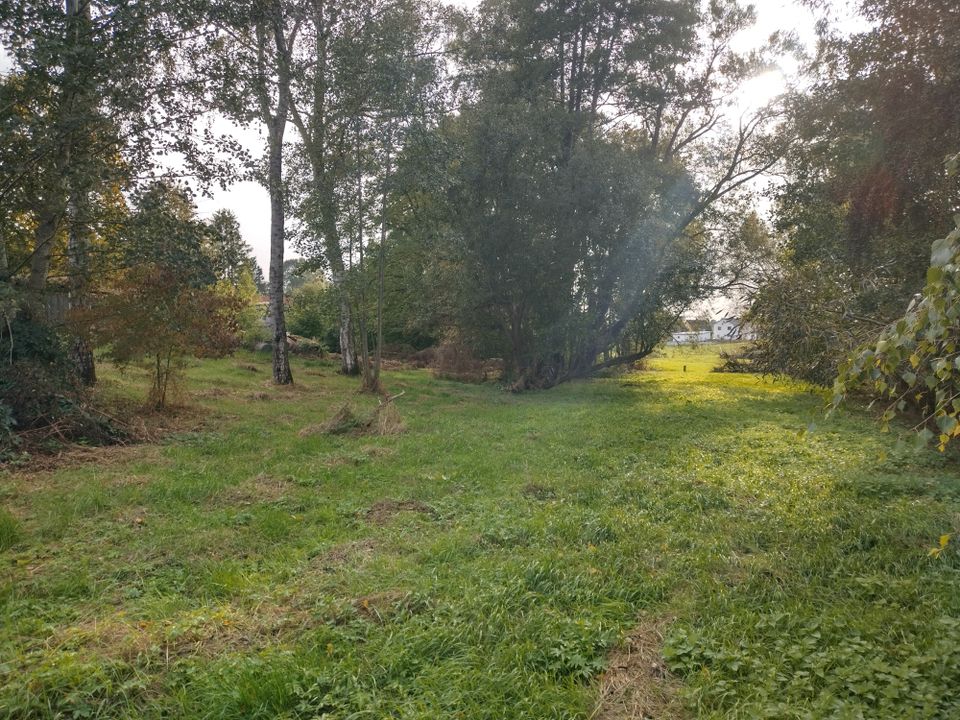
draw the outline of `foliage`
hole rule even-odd
[[[750,362],[750,371],[776,376],[788,376],[825,387],[832,383],[845,356],[874,334],[881,323],[872,316],[864,301],[868,295],[867,288],[858,288],[850,278],[839,276],[823,263],[813,262],[797,265],[787,262],[778,274],[768,277],[751,295],[751,306],[744,319],[757,332],[757,339],[745,352]]]
[[[949,233],[958,190],[958,178],[942,173],[943,149],[960,145],[960,116],[954,99],[960,91],[960,73],[955,59],[960,48],[960,20],[948,3],[901,0],[865,0],[856,4],[868,20],[863,31],[847,34],[835,32],[825,23],[818,53],[807,69],[810,88],[791,97],[789,117],[782,130],[793,139],[783,165],[786,181],[775,189],[775,230],[784,247],[780,271],[767,277],[756,312],[760,333],[769,339],[755,351],[760,366],[826,385],[845,357],[877,330],[902,315],[905,306],[923,287],[929,239]]]
[[[766,135],[774,109],[766,108],[728,129],[717,121],[726,91],[758,67],[759,57],[739,57],[728,40],[752,21],[751,11],[729,2],[656,5],[631,0],[586,4],[571,13],[562,5],[504,0],[483,3],[477,16],[461,19],[454,44],[467,85],[457,115],[441,126],[448,157],[442,194],[448,210],[439,234],[449,239],[438,251],[449,261],[451,277],[446,283],[455,327],[478,355],[503,357],[516,387],[546,387],[615,363],[626,364],[648,355],[685,309],[717,283],[723,237],[714,231],[723,200],[774,162],[778,151]]]
[[[252,346],[263,334],[263,309],[258,306],[260,291],[257,278],[262,282],[262,272],[251,254],[253,249],[242,239],[239,222],[230,210],[218,210],[211,218],[202,239],[203,250],[209,261],[210,267],[217,280],[216,285],[217,292],[232,297],[241,309],[238,314],[239,331],[243,342]]]
[[[436,349],[432,366],[433,376],[439,378],[474,383],[482,382],[487,379],[483,362],[476,357],[469,346],[453,336],[444,339]]]
[[[97,445],[114,443],[126,438],[126,432],[110,419],[91,407],[86,393],[79,383],[68,356],[67,345],[63,337],[47,326],[34,320],[26,313],[21,313],[8,324],[0,325],[0,346],[4,346],[0,377],[0,462],[22,459],[28,452],[56,450],[66,442],[80,442]]]
[[[216,293],[231,299],[236,306],[236,314],[237,330],[241,341],[248,345],[254,343],[263,335],[264,327],[263,308],[258,305],[259,296],[252,273],[249,268],[244,268],[234,281],[230,282],[221,280],[215,286]]]
[[[238,343],[239,315],[243,308],[242,300],[231,294],[218,293],[214,288],[189,285],[176,271],[165,265],[144,264],[126,271],[117,278],[112,287],[89,311],[77,313],[76,322],[96,344],[104,347],[106,356],[121,367],[143,360],[151,372],[150,401],[161,409],[165,404],[187,357],[221,357],[232,352]]]
[[[5,243],[12,240],[8,260],[10,275],[26,275],[32,292],[42,292],[53,270],[70,285],[76,302],[81,305],[98,260],[97,242],[109,234],[115,210],[123,195],[146,178],[155,177],[159,157],[173,155],[201,183],[227,180],[233,169],[222,162],[221,151],[234,144],[212,132],[196,132],[200,104],[186,100],[197,89],[185,79],[180,45],[201,21],[200,4],[171,0],[136,6],[109,0],[70,0],[56,4],[41,0],[0,3],[0,37],[13,67],[3,81],[2,122],[0,126],[0,202]]]
[[[328,283],[321,280],[315,280],[302,285],[291,293],[288,315],[288,328],[291,333],[322,341],[330,349],[335,352],[339,352],[339,301],[336,290]]]
[[[195,218],[193,205],[180,188],[158,182],[135,196],[137,206],[126,224],[119,246],[119,263],[122,268],[94,304],[73,312],[74,326],[95,345],[104,347],[105,355],[121,366],[144,360],[151,370],[150,400],[158,407],[166,406],[169,391],[187,357],[219,357],[231,353],[237,344],[242,321],[252,328],[256,317],[250,317],[254,290],[250,268],[224,270],[224,277],[217,284],[216,255],[209,252],[210,227]]]
[[[9,459],[15,452],[20,443],[19,439],[16,435],[16,427],[17,423],[13,408],[7,404],[5,400],[0,400],[0,462]]]
[[[904,316],[884,329],[875,343],[861,349],[842,367],[834,387],[833,406],[837,406],[849,392],[862,388],[881,398],[886,405],[882,418],[885,430],[897,415],[917,412],[921,418],[915,427],[920,442],[936,441],[941,452],[960,432],[960,297],[960,217],[958,227],[944,238],[934,243],[925,287],[920,297],[913,302]]]
[[[255,281],[257,265],[251,254],[253,249],[242,239],[239,222],[234,214],[228,210],[218,210],[208,222],[209,231],[204,239],[204,250],[209,257],[212,269],[218,280],[235,286]]]

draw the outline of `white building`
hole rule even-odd
[[[717,341],[729,341],[752,340],[756,338],[756,332],[748,325],[742,324],[741,318],[732,316],[725,316],[713,322],[711,328],[712,334],[712,338]]]
[[[730,316],[726,316],[714,321],[684,319],[672,332],[666,344],[673,345],[680,345],[710,342],[735,341],[753,340],[757,337],[755,331],[748,325],[742,325],[740,317]]]
[[[713,337],[711,327],[709,322],[705,320],[695,319],[685,319],[680,322],[671,333],[671,337],[667,342],[671,345],[678,345],[710,342]]]

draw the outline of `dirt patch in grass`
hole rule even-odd
[[[128,475],[124,475],[113,478],[109,481],[110,486],[118,488],[125,487],[144,487],[151,483],[151,477],[146,475],[137,475],[132,474]]]
[[[283,478],[278,478],[261,473],[255,477],[223,491],[218,497],[225,503],[229,504],[250,505],[248,504],[275,502],[286,496],[294,484]]]
[[[22,478],[28,481],[23,484],[22,492],[29,493],[49,489],[60,484],[60,480],[52,482],[58,471],[94,463],[101,469],[138,461],[157,463],[165,462],[161,454],[161,446],[145,445],[83,446],[79,445],[66,447],[56,455],[33,455],[24,465],[0,466],[1,469],[16,479]],[[140,476],[120,476],[109,481],[116,486],[143,484],[148,480]],[[71,482],[65,478],[62,482]]]
[[[260,372],[260,368],[253,364],[243,363],[239,363],[235,366],[239,369],[254,373]]]
[[[552,487],[536,483],[528,483],[522,490],[522,494],[533,499],[542,501],[552,499],[556,497],[556,492]]]
[[[386,499],[375,502],[363,515],[367,522],[378,525],[384,525],[397,515],[404,512],[409,512],[424,515],[432,518],[436,518],[436,511],[424,503],[414,500],[403,500]]]
[[[131,661],[153,657],[167,661],[185,656],[217,657],[226,652],[266,646],[297,635],[319,623],[315,618],[303,610],[271,602],[264,602],[248,609],[226,606],[188,611],[163,620],[132,620],[120,612],[105,618],[99,618],[62,628],[45,643],[46,650],[87,653],[93,653],[102,657]]]
[[[360,567],[366,564],[380,548],[380,543],[373,539],[364,539],[336,545],[314,559],[314,564],[324,571],[334,571],[347,565],[354,567]]]
[[[0,464],[0,470],[14,476],[29,476],[32,487],[38,475],[92,463],[103,467],[140,459],[153,460],[158,449],[156,445],[169,436],[180,433],[197,432],[207,426],[207,410],[197,405],[172,406],[160,411],[131,402],[124,402],[110,408],[117,423],[125,428],[126,440],[115,444],[89,445],[64,442],[45,452],[32,452],[21,461]]]
[[[332,453],[325,456],[322,462],[323,466],[330,469],[340,467],[352,465],[356,466],[377,458],[393,456],[397,451],[392,448],[386,448],[375,446],[363,446],[355,453]]]
[[[405,610],[413,610],[413,605],[410,594],[399,590],[389,590],[383,592],[379,592],[364,596],[353,601],[353,606],[359,616],[366,620],[380,624],[385,622],[391,617]]]
[[[212,387],[193,392],[192,395],[195,399],[210,399],[224,397],[230,394],[228,390],[218,387]]]
[[[141,528],[147,524],[147,508],[143,506],[125,509],[117,518],[117,522],[123,525],[127,525],[137,529]]]
[[[253,401],[263,401],[270,400],[271,398],[270,394],[266,392],[260,391],[251,393],[246,398]]]
[[[372,445],[365,445],[360,448],[360,451],[372,458],[384,457],[388,457],[396,454],[396,449],[392,448]]]
[[[595,710],[590,716],[592,720],[673,720],[687,717],[677,697],[678,682],[670,675],[662,658],[661,651],[665,632],[672,619],[667,616],[646,620],[636,627],[610,655],[608,668],[601,678],[599,696]]]
[[[270,379],[262,383],[262,387],[266,388],[276,395],[288,397],[301,394],[311,390],[303,384],[294,382],[289,384],[281,385],[276,384]]]

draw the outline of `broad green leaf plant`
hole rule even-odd
[[[861,348],[841,368],[834,385],[832,407],[836,408],[852,390],[867,390],[887,403],[881,418],[885,431],[896,416],[906,416],[917,421],[913,428],[920,446],[935,442],[941,453],[960,433],[960,295],[960,214],[955,219],[957,227],[945,237],[933,243],[930,263],[923,291],[911,304],[904,316],[884,329],[875,343]],[[956,174],[960,158],[959,153],[947,159],[947,171]]]

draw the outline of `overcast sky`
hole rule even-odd
[[[221,208],[231,209],[238,218],[244,238],[254,250],[254,254],[265,273],[268,267],[269,249],[269,203],[266,191],[254,182],[236,183],[226,190],[216,190],[211,197],[198,197],[198,209],[202,217],[208,217]],[[738,41],[740,51],[761,46],[773,32],[780,30],[796,32],[801,41],[812,46],[815,36],[814,30],[815,18],[812,12],[795,0],[755,0],[758,18],[754,27],[742,34]],[[782,58],[781,71],[768,73],[744,85],[738,105],[745,109],[761,105],[779,93],[795,75],[795,63],[789,58]],[[242,140],[256,153],[262,152],[264,138],[261,131],[250,129],[242,132]],[[9,59],[0,47],[0,73],[10,69]],[[478,0],[453,0],[453,4],[469,7],[475,6]],[[842,0],[834,0],[834,5],[842,16],[847,3]],[[287,255],[293,257],[292,249],[288,247]],[[854,22],[848,19],[847,24],[852,26]]]

